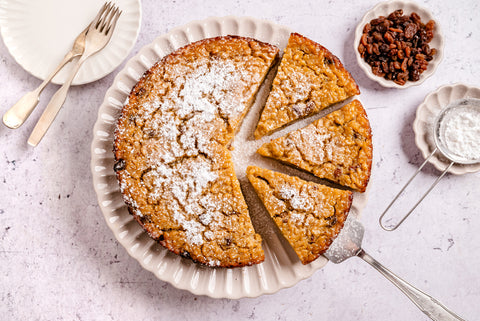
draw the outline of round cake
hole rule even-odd
[[[231,142],[265,77],[277,58],[279,49],[274,46],[249,38],[234,36],[224,36],[194,42],[166,56],[147,71],[132,90],[121,112],[115,132],[114,150],[116,163],[114,167],[123,197],[131,213],[150,236],[172,252],[210,266],[233,267],[256,264],[264,261],[264,253],[261,247],[261,237],[255,232],[235,173],[229,148]]]

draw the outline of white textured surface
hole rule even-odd
[[[64,108],[40,145],[34,149],[27,147],[26,140],[42,110],[36,110],[24,126],[14,132],[0,125],[0,276],[0,313],[2,320],[54,319],[79,320],[194,320],[428,320],[403,294],[364,262],[355,258],[338,265],[328,264],[308,279],[278,293],[253,299],[219,300],[193,295],[161,281],[144,269],[117,243],[102,216],[93,190],[90,169],[90,146],[93,125],[106,90],[111,84],[117,71],[94,83],[72,88]],[[296,3],[294,11],[290,1],[263,2],[249,1],[221,4],[215,1],[180,2],[144,0],[142,29],[131,56],[159,35],[187,22],[212,16],[245,15],[268,19],[321,42],[341,59],[360,85],[362,102],[366,107],[373,128],[375,154],[369,201],[361,217],[366,229],[364,247],[373,256],[403,278],[433,296],[468,320],[478,319],[480,295],[480,245],[479,191],[480,174],[448,175],[405,223],[396,232],[385,232],[377,224],[378,217],[390,200],[423,159],[415,144],[412,126],[416,108],[427,94],[441,85],[459,82],[479,86],[480,21],[477,16],[479,6],[476,1],[440,2],[421,2],[440,21],[445,38],[445,57],[435,74],[421,85],[404,90],[386,89],[367,78],[356,64],[352,50],[353,32],[362,15],[376,2],[341,0],[329,3],[306,1]],[[24,93],[38,85],[38,81],[17,65],[1,42],[0,78],[2,82],[0,104],[2,113]],[[438,171],[429,165],[415,183],[418,193],[433,180]],[[412,191],[392,212],[399,212],[412,204],[415,196]],[[43,108],[54,91],[54,85],[45,90],[39,109]]]

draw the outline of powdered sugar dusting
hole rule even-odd
[[[177,101],[178,109],[177,114],[183,119],[193,112],[201,112],[203,119],[207,122],[211,121],[220,114],[223,117],[232,117],[243,111],[246,106],[244,102],[239,100],[240,92],[244,87],[238,84],[242,82],[242,72],[235,67],[232,62],[213,62],[211,66],[202,65],[186,79],[181,90]]]
[[[468,160],[476,160],[480,159],[480,112],[478,108],[468,106],[458,110],[456,113],[451,113],[450,117],[446,117],[441,126],[444,128],[444,138],[447,148],[454,154]]]
[[[166,247],[180,248],[182,255],[214,266],[226,264],[224,260],[251,260],[246,257],[239,258],[232,254],[240,247],[251,248],[255,260],[260,259],[260,242],[253,229],[245,219],[247,207],[237,184],[228,148],[264,76],[274,59],[277,52],[270,47],[261,48],[261,54],[256,54],[256,48],[247,43],[238,43],[235,38],[234,46],[227,43],[227,47],[210,46],[208,41],[185,47],[166,57],[148,72],[136,86],[130,97],[129,105],[124,108],[115,135],[120,148],[116,155],[122,183],[124,195],[134,195],[138,202],[128,202],[138,216],[143,215],[141,222],[154,238],[165,241]],[[132,184],[127,186],[123,182],[129,180]],[[178,244],[168,243],[179,240]]]
[[[243,92],[248,85],[246,73],[239,69],[231,62],[213,60],[209,65],[199,63],[194,70],[176,81],[174,87],[169,89],[168,94],[160,98],[156,96],[141,105],[142,116],[151,115],[146,122],[143,131],[154,138],[153,144],[158,145],[159,141],[164,148],[155,147],[154,153],[149,153],[152,163],[159,161],[170,163],[185,156],[195,156],[200,153],[209,154],[208,144],[213,140],[223,140],[222,135],[231,129],[227,128],[228,124],[241,116],[247,106]]]
[[[237,69],[233,63],[214,60],[207,65],[200,62],[192,72],[187,72],[184,78],[179,78],[166,95],[148,98],[139,108],[139,116],[143,122],[144,143],[141,150],[146,159],[149,170],[143,175],[145,180],[150,182],[151,188],[146,189],[148,199],[157,200],[171,198],[170,209],[173,214],[173,219],[184,230],[188,243],[200,245],[207,239],[213,239],[215,235],[210,229],[219,224],[219,219],[222,214],[218,212],[219,202],[225,202],[208,193],[208,188],[218,177],[210,158],[214,156],[211,150],[211,142],[219,126],[227,126],[225,121],[240,116],[248,104],[243,98],[246,85],[245,73]],[[137,203],[128,200],[137,215],[141,214]]]
[[[291,146],[298,144],[298,148],[302,150],[303,157],[308,161],[314,163],[322,163],[327,160],[332,160],[335,156],[334,154],[338,152],[338,147],[332,139],[332,134],[326,129],[322,127],[318,128],[312,124],[302,129],[293,132],[289,135],[295,143]],[[312,150],[311,146],[315,146],[316,148]]]
[[[152,170],[155,178],[154,183],[154,192],[150,195],[156,198],[159,197],[170,199],[171,195],[172,202],[169,205],[174,214],[173,218],[184,230],[186,234],[187,240],[193,244],[199,245],[203,243],[202,232],[205,231],[205,226],[209,225],[214,219],[214,214],[212,210],[216,207],[210,194],[205,194],[205,189],[218,178],[217,174],[211,168],[210,161],[200,156],[199,158],[188,160],[173,167],[172,169],[160,164]]]
[[[290,220],[294,222],[295,224],[299,225],[303,224],[305,220],[306,214],[300,213],[291,213],[290,218]]]
[[[202,121],[209,122],[218,117],[234,117],[246,108],[245,103],[241,98],[244,87],[243,85],[245,75],[242,70],[238,70],[232,62],[218,61],[214,60],[209,66],[202,64],[197,68],[182,81],[179,82],[178,95],[172,95],[173,100],[176,110],[176,114],[182,119],[187,119],[193,113],[200,113]]]
[[[304,193],[306,192],[299,191],[295,188],[287,185],[284,185],[279,188],[279,197],[289,202],[292,208],[296,210],[307,211],[311,210],[313,207],[310,200],[308,194]]]
[[[295,103],[305,101],[312,90],[313,82],[309,80],[302,70],[302,73],[295,69],[289,70],[289,72],[286,79],[282,82],[281,87],[282,91],[285,96],[290,97],[290,100]]]

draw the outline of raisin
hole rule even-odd
[[[338,178],[342,173],[342,169],[339,167],[337,167],[334,171],[334,177]]]
[[[315,107],[315,103],[312,101],[308,101],[305,103],[299,103],[293,106],[293,108],[292,108],[296,115],[300,116],[301,117],[307,115],[308,115],[313,111]]]
[[[378,41],[379,42],[383,41],[383,38],[382,34],[378,32],[374,32],[373,35],[374,39]]]
[[[385,33],[384,37],[387,42],[392,43],[394,42],[394,39],[391,33],[390,32],[386,32],[388,33]]]
[[[394,20],[399,17],[403,15],[403,10],[401,9],[397,9],[399,10],[396,10],[388,15],[388,19],[390,20]]]
[[[330,65],[334,64],[334,60],[330,57],[328,57],[328,56],[324,58],[324,63],[328,65]]]
[[[389,31],[400,33],[404,32],[403,31],[403,30],[396,28],[389,28]]]
[[[126,167],[126,161],[123,159],[119,159],[114,165],[114,171],[117,172],[125,169]]]
[[[373,46],[370,44],[368,44],[367,47],[367,52],[370,56],[373,52]]]
[[[383,24],[382,24],[378,26],[377,29],[380,33],[385,33],[387,31],[387,27]]]
[[[413,12],[412,12],[410,16],[411,20],[415,22],[416,23],[421,23],[421,19],[419,15],[417,13]]]
[[[145,88],[141,87],[136,91],[134,92],[135,96],[140,97],[144,96],[144,95],[146,92]]]
[[[367,35],[368,34],[364,33],[361,38],[361,43],[364,47],[365,46],[367,45]]]
[[[401,66],[402,71],[405,72],[407,69],[407,65],[408,59],[404,58],[402,63]]]
[[[379,48],[380,50],[380,52],[385,53],[387,53],[389,50],[389,46],[386,44],[381,44]]]
[[[368,34],[370,32],[371,28],[371,24],[369,23],[367,23],[364,27],[363,32],[364,34]]]
[[[425,28],[427,32],[429,31],[433,31],[435,24],[436,23],[432,20],[430,20],[425,26]]]
[[[364,56],[365,50],[366,50],[364,45],[362,44],[360,44],[358,48],[358,50],[362,57]]]
[[[406,38],[409,39],[413,37],[416,33],[417,31],[417,25],[413,23],[409,23],[405,29],[405,33],[404,33]]]
[[[388,62],[382,62],[382,68],[385,73],[387,73],[389,71]]]
[[[405,55],[406,57],[410,57],[411,49],[411,47],[407,46],[405,49]]]

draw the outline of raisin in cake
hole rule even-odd
[[[297,120],[313,114],[327,107],[360,93],[357,85],[351,75],[344,67],[338,58],[321,45],[297,33],[291,33],[276,75],[273,81],[272,88],[254,134],[256,139],[269,134]]]
[[[255,95],[269,70],[278,56],[278,48],[249,38],[233,36],[225,36],[202,40],[188,45],[168,55],[148,70],[132,90],[122,110],[115,132],[114,152],[116,161],[115,169],[123,197],[134,217],[152,237],[169,250],[200,263],[212,266],[233,267],[255,264],[264,261],[260,235],[255,232],[236,176],[228,147],[243,118],[253,102]]]
[[[247,169],[247,176],[252,185],[281,232],[293,248],[303,264],[308,264],[316,259],[327,250],[342,228],[351,206],[352,200],[352,192],[341,190],[310,182],[295,177],[250,165]]]
[[[273,158],[307,171],[321,178],[327,179],[360,192],[364,192],[370,178],[372,161],[372,137],[370,125],[364,108],[358,100],[354,100],[340,109],[321,118],[306,127],[296,130],[262,145],[257,152],[264,156]]]

